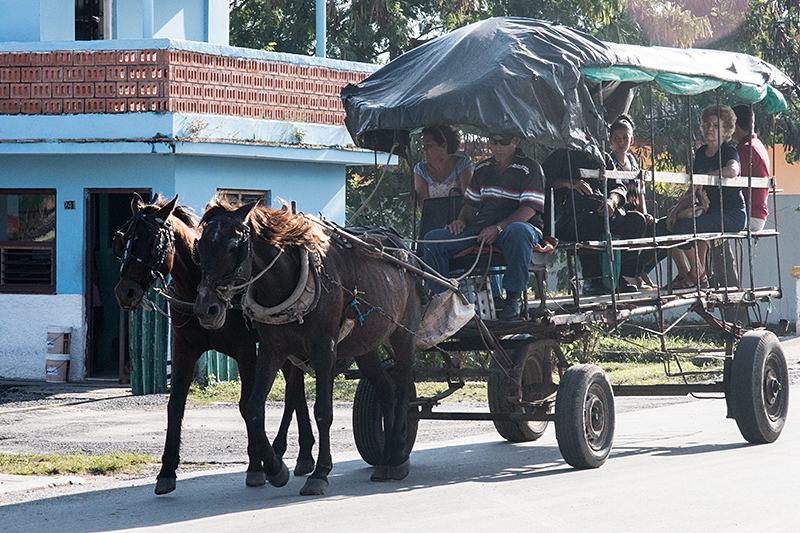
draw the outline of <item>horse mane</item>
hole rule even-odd
[[[279,247],[288,246],[302,246],[308,249],[322,245],[329,241],[329,237],[323,228],[302,214],[292,214],[286,205],[279,209],[274,209],[257,205],[250,212],[245,221],[250,224],[253,229],[255,236],[268,244]],[[208,205],[200,221],[201,226],[206,223],[214,217],[235,211],[240,206],[234,206],[222,198],[215,198]]]
[[[199,218],[191,207],[176,204],[172,212],[172,216],[174,216],[189,227],[191,228],[195,228],[199,227]],[[145,207],[153,207],[156,209],[161,209],[172,200],[159,198],[156,202]]]

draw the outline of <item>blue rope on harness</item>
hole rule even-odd
[[[353,299],[350,304],[356,311],[359,324],[363,326],[364,321],[369,314],[374,310],[382,310],[382,307],[373,307],[369,309],[366,313],[362,313],[357,304],[356,299]]]

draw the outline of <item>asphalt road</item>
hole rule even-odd
[[[245,464],[231,461],[210,469],[181,471],[176,492],[160,497],[153,495],[153,475],[121,480],[73,479],[73,483],[0,493],[0,528],[4,531],[251,531],[505,531],[798,531],[800,519],[800,386],[794,379],[786,428],[775,444],[751,446],[741,436],[734,421],[725,419],[725,401],[703,400],[639,403],[618,397],[616,437],[609,461],[599,469],[579,471],[566,465],[559,452],[552,426],[538,442],[513,445],[502,440],[488,423],[456,423],[440,434],[441,422],[423,421],[409,476],[404,481],[375,484],[369,481],[371,470],[347,444],[334,451],[335,466],[327,496],[310,498],[297,495],[304,480],[292,477],[286,487],[247,488],[244,483]],[[152,408],[152,418],[161,417],[159,430],[132,417],[115,420],[113,434],[97,416],[83,420],[81,442],[93,442],[97,437],[124,442],[144,432],[159,451],[163,441],[163,410]],[[184,456],[213,455],[195,435],[222,423],[223,408],[190,409],[185,425]],[[40,418],[25,430],[43,426],[43,415],[56,417],[68,407],[28,413],[24,418]],[[340,442],[347,432],[347,405],[340,405],[336,416]],[[791,367],[796,373],[800,342],[784,344]],[[243,424],[228,413],[229,424]],[[5,451],[9,439],[2,439],[0,451]]]

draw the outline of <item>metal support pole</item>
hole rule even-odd
[[[316,0],[316,57],[320,57],[322,58],[326,57],[326,0]]]

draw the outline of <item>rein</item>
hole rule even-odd
[[[115,236],[120,238],[124,243],[124,249],[120,258],[120,273],[122,273],[132,260],[142,264],[149,269],[149,275],[153,281],[160,279],[166,287],[165,277],[160,271],[169,250],[175,251],[175,240],[173,228],[169,221],[147,215],[141,209],[123,229],[117,232]],[[140,221],[156,229],[158,237],[153,252],[153,256],[148,262],[130,252],[138,236],[136,230]]]

